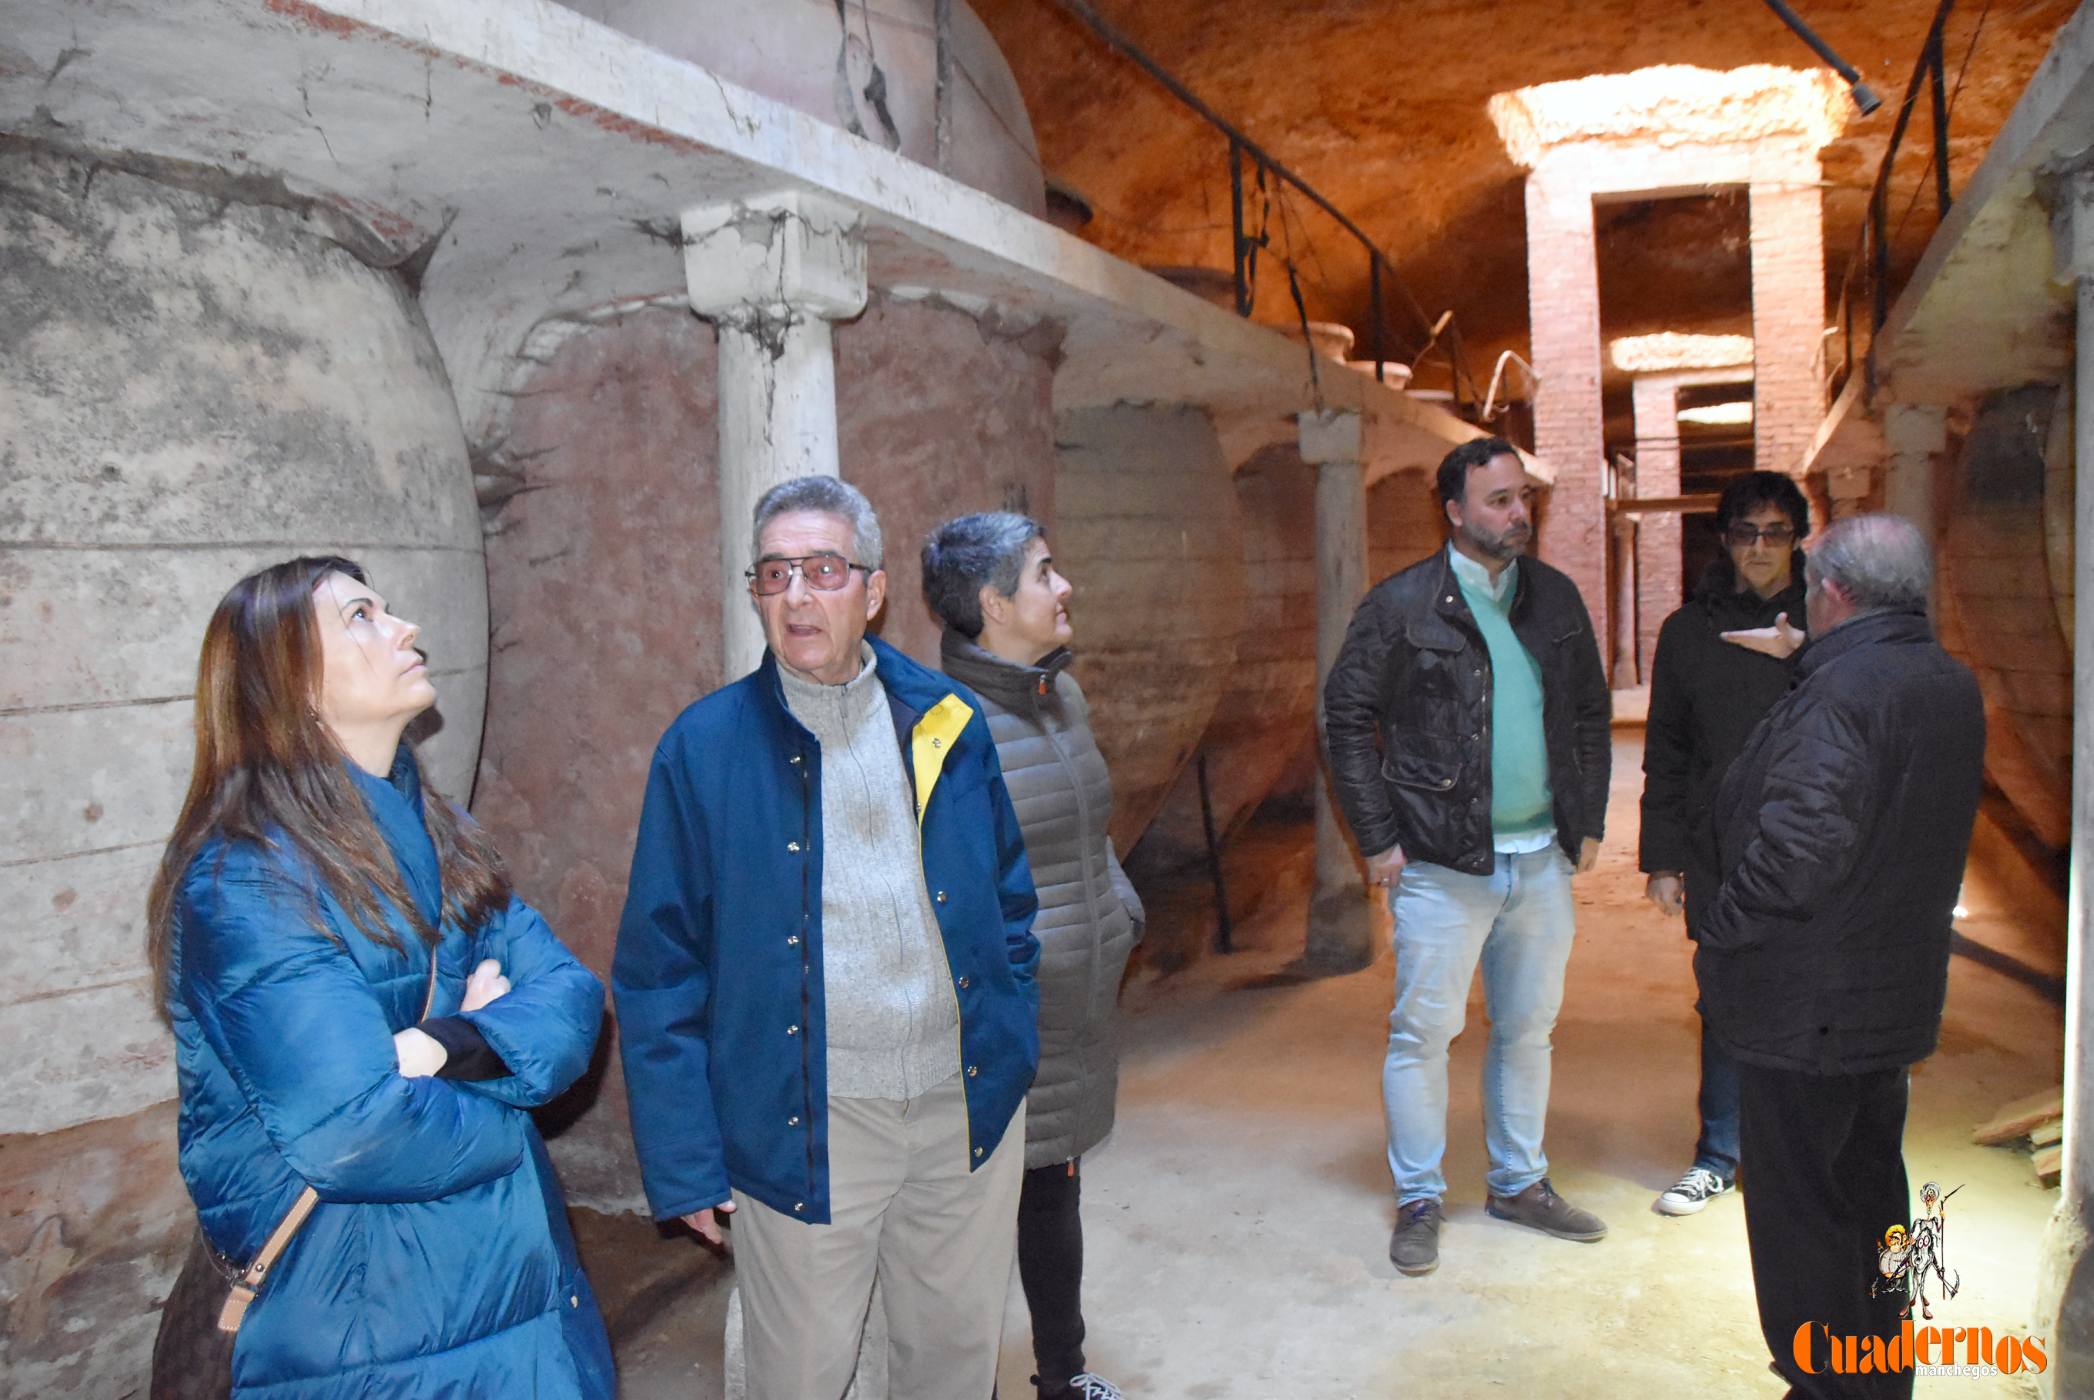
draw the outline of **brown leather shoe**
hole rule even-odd
[[[1607,1225],[1592,1213],[1574,1206],[1555,1193],[1549,1180],[1545,1177],[1517,1195],[1508,1197],[1490,1194],[1487,1201],[1487,1211],[1491,1216],[1530,1227],[1560,1238],[1582,1242],[1597,1241],[1607,1233]]]
[[[1428,1198],[1406,1203],[1399,1207],[1397,1224],[1392,1234],[1389,1251],[1391,1260],[1399,1272],[1412,1277],[1432,1272],[1438,1266],[1438,1239],[1443,1217],[1441,1205],[1437,1199]]]

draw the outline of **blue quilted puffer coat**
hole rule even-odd
[[[520,900],[471,933],[443,923],[432,1016],[458,1015],[466,977],[480,958],[497,958],[514,989],[467,1018],[512,1072],[477,1082],[400,1076],[391,1037],[420,1018],[432,952],[397,914],[392,925],[404,951],[384,947],[359,932],[294,854],[214,839],[196,856],[178,892],[171,981],[180,1091],[180,1166],[211,1244],[244,1266],[308,1183],[321,1199],[250,1307],[234,1347],[234,1394],[241,1399],[610,1397],[616,1389],[604,1325],[575,1253],[559,1188],[527,1109],[554,1097],[585,1069],[602,1017],[602,987]],[[437,857],[424,825],[415,760],[404,744],[388,780],[351,770],[423,916],[434,923],[442,912]],[[311,927],[315,908],[335,939]]]

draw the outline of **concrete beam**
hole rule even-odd
[[[2082,5],[2063,27],[1890,310],[1874,350],[1879,390],[1900,401],[1952,404],[1999,388],[2060,380],[2073,366],[2071,292],[2051,279],[2054,246],[2041,196],[2044,170],[2094,146],[2094,6]]]

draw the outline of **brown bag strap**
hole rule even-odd
[[[250,1264],[231,1288],[218,1320],[219,1330],[235,1334],[270,1271],[310,1215],[319,1199],[314,1188],[307,1185],[271,1233]],[[428,984],[420,1019],[427,1020],[431,1012],[437,987],[438,960],[437,949],[431,948]]]

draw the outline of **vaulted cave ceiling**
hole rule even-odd
[[[1428,319],[1452,308],[1472,374],[1486,379],[1501,349],[1528,350],[1523,172],[1507,155],[1485,107],[1491,95],[1525,86],[1665,64],[1815,66],[1816,56],[1758,0],[1404,0],[1248,4],[1241,0],[1093,0],[1098,14],[1347,213],[1391,256]],[[1046,175],[1079,191],[1095,212],[1082,235],[1147,267],[1231,268],[1228,142],[1053,0],[972,0],[1013,68],[1030,110]],[[1745,192],[1732,187],[1697,196],[1602,205],[1597,212],[1603,335],[1750,331]],[[1936,0],[1800,0],[1796,8],[1885,100],[1872,116],[1851,112],[1844,133],[1823,151],[1828,294],[1844,280],[1900,102],[1936,10]],[[1953,188],[1963,188],[2076,0],[1958,0],[1945,27]],[[1365,356],[1369,322],[1366,262],[1356,243],[1308,201],[1294,194],[1272,208],[1255,315],[1277,324],[1295,319],[1283,258],[1292,257],[1309,318],[1350,324]],[[1929,99],[1923,86],[1890,186],[1894,285],[1916,261],[1934,227]],[[1391,359],[1422,345],[1422,324],[1388,294]],[[1610,427],[1626,417],[1626,383],[1610,377]],[[1445,365],[1421,368],[1421,385],[1445,386]]]

